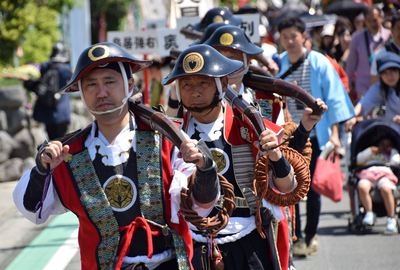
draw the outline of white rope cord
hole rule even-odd
[[[214,238],[215,242],[218,244],[224,244],[236,241],[244,237],[249,234],[254,230],[256,229],[255,220],[253,215],[254,222],[252,222],[242,230],[236,234],[230,235],[224,237],[218,237]],[[209,242],[209,238],[202,236],[204,235],[193,233],[195,232],[191,231],[192,238],[196,241],[198,242],[207,243],[208,240]],[[219,236],[223,235],[219,234]]]
[[[222,85],[221,80],[220,78],[214,78],[215,80],[216,86],[219,94],[219,98],[222,99],[224,94],[223,93]]]

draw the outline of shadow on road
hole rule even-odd
[[[338,219],[343,219],[347,218],[350,214],[350,213],[351,212],[342,210],[340,211],[324,211],[320,213],[320,217],[327,216],[333,216]]]

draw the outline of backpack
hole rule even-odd
[[[54,108],[56,107],[61,96],[58,92],[60,87],[60,75],[56,65],[51,63],[48,68],[40,78],[37,90],[37,102],[43,106],[50,108]]]

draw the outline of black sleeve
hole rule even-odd
[[[34,167],[31,172],[29,182],[26,189],[23,200],[24,207],[29,211],[34,212],[36,211],[36,208],[41,199],[43,192],[45,184],[45,181],[46,175],[41,174],[37,171],[36,167]]]
[[[283,155],[279,160],[275,161],[270,160],[271,165],[274,172],[274,175],[279,178],[281,178],[285,177],[290,173],[291,167],[289,163]]]
[[[36,93],[37,93],[37,89],[39,84],[39,80],[25,80],[23,83],[24,88],[29,91]]]
[[[213,162],[211,166],[209,166],[204,169],[197,168],[195,178],[195,182],[193,188],[193,196],[195,200],[201,203],[209,203],[215,199],[219,191],[218,185],[219,185],[215,162]]]
[[[305,145],[306,144],[309,137],[309,133],[311,133],[305,129],[301,122],[297,128],[294,132],[293,134],[293,138],[289,141],[289,146],[299,152],[302,152]]]

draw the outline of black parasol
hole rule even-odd
[[[361,13],[366,11],[368,8],[365,4],[361,3],[357,3],[351,0],[338,0],[327,6],[325,13],[330,14],[334,14],[345,17],[349,18],[352,21],[355,17]]]

